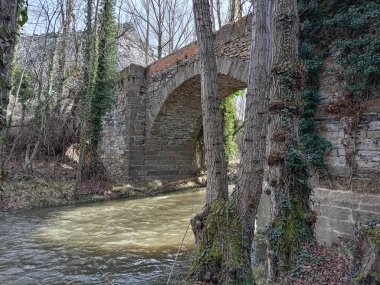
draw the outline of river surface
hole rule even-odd
[[[177,252],[187,230],[187,234],[173,272],[171,284],[179,284],[185,278],[194,253],[194,243],[192,231],[188,227],[190,218],[201,209],[204,201],[205,191],[201,189],[196,191],[133,200],[104,202],[81,206],[47,209],[16,213],[0,214],[0,285],[16,284],[24,285],[33,284],[166,284]]]

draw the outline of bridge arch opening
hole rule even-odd
[[[200,75],[196,75],[186,80],[180,84],[169,94],[168,94],[152,124],[145,146],[145,161],[146,175],[152,179],[180,180],[195,177],[198,169],[196,154],[197,139],[201,129],[202,124],[201,101],[201,84]],[[223,99],[239,90],[246,88],[245,75],[240,77],[223,74],[218,74],[219,95]]]

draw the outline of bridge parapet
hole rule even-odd
[[[215,49],[215,55],[218,57],[227,57],[245,61],[249,61],[250,51],[251,25],[251,16],[249,15],[234,23],[228,24],[222,27],[221,29],[214,33],[215,39],[214,45]],[[190,64],[198,60],[198,45],[196,41],[153,63],[148,68],[148,76],[152,77],[156,77],[163,73],[167,72],[172,68],[177,68],[177,67]]]

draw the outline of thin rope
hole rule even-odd
[[[166,285],[169,285],[171,277],[173,273],[175,266],[176,263],[178,259],[179,253],[181,252],[183,245],[185,239],[189,230],[191,224],[191,220],[193,216],[195,207],[197,203],[198,199],[197,195],[194,200],[194,201],[190,217],[189,222],[187,226],[187,228],[184,235],[182,239],[182,241],[178,250],[169,275]]]

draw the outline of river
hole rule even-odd
[[[0,213],[0,285],[53,284],[166,284],[178,249],[187,230],[188,231],[175,267],[171,284],[180,284],[186,276],[194,251],[194,243],[192,231],[188,227],[190,217],[199,212],[204,201],[205,192],[204,188],[194,191],[133,200],[104,202],[79,206],[46,209],[15,213]]]

